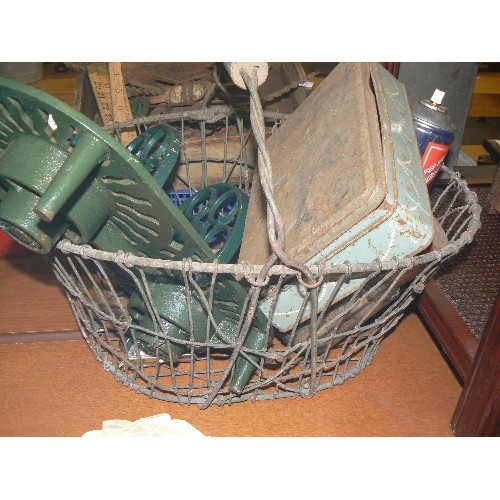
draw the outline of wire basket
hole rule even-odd
[[[447,243],[439,249],[412,257],[363,263],[353,262],[337,265],[311,265],[305,270],[273,261],[263,266],[244,263],[205,263],[190,259],[179,260],[151,259],[121,252],[109,253],[63,240],[49,257],[54,273],[64,288],[81,331],[96,359],[121,382],[136,391],[160,400],[197,405],[201,408],[244,401],[312,396],[319,391],[331,388],[358,374],[371,361],[382,341],[392,330],[443,262],[456,254],[472,240],[479,226],[480,207],[474,194],[458,174],[443,166],[450,179],[446,186],[436,188],[433,213],[447,237]],[[265,160],[265,135],[273,132],[287,117],[281,113],[263,112],[255,118],[255,105],[249,110],[235,110],[230,105],[139,118],[132,123],[145,128],[155,123],[168,123],[182,132],[182,155],[169,196],[179,197],[215,182],[232,183],[247,192],[251,189],[253,171]],[[260,300],[286,284],[303,284],[312,276],[301,306],[310,308],[310,320],[297,323],[286,333],[275,331],[269,320],[265,326],[266,346],[258,349],[244,341],[251,334],[250,327]],[[155,283],[170,278],[174,272],[183,289],[188,325],[187,339],[172,336],[162,321],[155,293]],[[238,330],[232,338],[214,339],[210,332],[214,325],[214,298],[220,280],[235,280],[244,292],[241,312],[236,321]],[[239,360],[245,360],[253,369],[250,379],[236,391],[232,382]],[[325,279],[338,284],[327,306],[319,310],[317,306],[318,290]],[[335,298],[341,284],[355,277],[362,283],[353,294],[339,300]],[[140,316],[148,320],[139,324],[134,317],[132,304],[140,304]],[[114,126],[116,132],[132,124],[125,122]],[[143,351],[145,335],[150,341],[150,349]],[[217,142],[219,154],[214,154],[210,141]],[[204,322],[194,321],[204,311]],[[196,329],[206,332],[202,341]],[[171,355],[176,348],[179,356]]]

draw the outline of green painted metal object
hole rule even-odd
[[[194,291],[188,301],[183,286],[176,282],[154,284],[149,292],[158,312],[163,336],[159,337],[155,329],[154,320],[145,304],[147,300],[136,292],[129,303],[129,311],[137,327],[125,337],[125,352],[142,352],[176,363],[192,341],[204,346],[194,350],[198,353],[206,352],[206,344],[217,345],[224,341],[228,343],[235,340],[231,334],[233,326],[216,308],[213,312],[215,327],[210,321],[201,297]],[[235,256],[241,244],[248,205],[248,196],[236,187],[226,183],[220,183],[200,190],[178,207],[213,251],[220,262],[227,263]],[[167,125],[159,125],[146,130],[127,146],[128,150],[141,161],[157,183],[163,187],[176,164],[180,149],[180,134],[173,128]],[[240,392],[254,368],[241,358],[236,361],[235,373],[239,374],[238,381],[232,385]],[[246,347],[258,349],[267,343],[261,331],[254,329]],[[182,233],[176,232],[173,239],[180,244],[184,243]],[[208,285],[209,280],[198,277],[198,283]],[[208,324],[210,328],[202,330],[199,326]],[[257,364],[259,358],[250,355]]]
[[[148,96],[140,96],[133,99],[130,103],[133,118],[142,118],[148,116],[149,111],[150,107],[150,101]]]
[[[247,195],[234,186],[224,183],[219,183],[207,187],[199,191],[182,203],[179,207],[182,212],[205,241],[213,250],[220,262],[230,262],[237,252],[241,244],[245,223],[249,199]]]
[[[237,252],[241,244],[249,199],[241,190],[228,183],[219,183],[200,190],[179,206],[180,210],[215,253],[218,260],[224,263],[230,262]],[[160,186],[164,187],[178,160],[181,146],[181,134],[175,129],[168,125],[157,125],[150,128],[138,136],[126,147],[146,168]],[[173,239],[182,245],[183,241],[181,233],[176,232]]]
[[[206,355],[208,345],[213,350],[227,350],[227,346],[234,341],[234,322],[239,319],[233,312],[222,307],[211,309],[211,320],[207,313],[206,299],[193,289],[187,297],[183,287],[174,281],[167,282],[163,281],[150,284],[149,293],[160,318],[155,318],[147,306],[147,302],[139,291],[133,294],[129,303],[129,311],[134,321],[134,333],[127,338],[127,353],[133,345],[136,351],[142,351],[147,354],[175,364],[183,353],[192,345],[195,353],[199,355]],[[236,361],[231,386],[235,392],[241,392],[254,371],[254,365],[241,356]],[[254,350],[260,350],[267,345],[265,330],[253,327],[245,343],[245,347]],[[235,299],[229,295],[219,294],[218,300],[224,298],[227,305]],[[248,354],[248,355],[258,366],[259,356]],[[160,335],[154,325],[160,321]],[[138,345],[134,346],[134,338]],[[205,325],[204,329],[199,327]]]
[[[0,78],[0,227],[21,244],[37,252],[48,253],[64,237],[77,244],[89,244],[95,248],[111,252],[129,252],[138,256],[175,260],[187,258],[203,262],[214,262],[215,256],[212,250],[133,154],[91,120],[59,100],[41,91],[12,80]],[[231,276],[219,275],[213,289],[212,316],[217,316],[221,323],[213,335],[224,341],[218,332],[223,330],[231,343],[240,335],[246,292]],[[155,283],[155,293],[161,299],[157,305],[163,320],[186,329],[184,310],[162,305],[176,287],[176,293],[186,293],[180,272],[173,272],[172,280]],[[265,332],[268,319],[257,309],[243,345],[264,352],[269,344]],[[230,386],[237,392],[242,391],[256,367],[240,353]],[[191,324],[189,330],[206,332],[206,321]],[[202,293],[209,293],[208,286]]]
[[[139,159],[160,186],[164,185],[178,161],[181,145],[181,135],[177,130],[170,126],[161,124],[152,127],[142,133],[134,139],[131,143],[127,145],[127,149]]]

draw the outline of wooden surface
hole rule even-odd
[[[470,157],[477,162],[479,156],[488,154],[487,152],[482,145],[461,145],[461,150]]]
[[[410,315],[403,322],[398,332],[386,341],[370,366],[353,379],[331,390],[320,392],[312,398],[237,403],[226,407],[215,407],[204,410],[189,406],[162,402],[134,392],[121,384],[97,362],[84,341],[47,342],[0,345],[2,386],[0,390],[0,436],[79,436],[90,430],[100,429],[103,421],[109,419],[134,419],[166,412],[174,418],[185,419],[207,436],[452,436],[449,423],[461,389],[415,315]],[[420,357],[425,351],[427,359]]]
[[[90,430],[99,429],[104,420],[117,418],[130,420],[165,412],[176,418],[185,419],[206,435],[215,436],[452,436],[449,424],[461,391],[460,385],[417,315],[411,312],[383,343],[371,364],[356,377],[330,390],[320,392],[311,399],[287,399],[276,401],[247,402],[201,410],[197,407],[159,401],[137,393],[119,383],[93,356],[84,340],[75,340],[75,322],[67,300],[44,260],[34,255],[26,258],[0,259],[0,373],[0,436],[78,436]],[[33,341],[36,331],[60,332],[59,341]]]
[[[496,71],[488,71],[487,64],[481,65],[477,74],[470,105],[468,113],[468,117],[500,117],[500,72]],[[482,145],[462,145],[461,150],[477,161],[480,156],[488,155],[488,153]],[[488,136],[483,139],[489,139]]]
[[[420,313],[453,365],[462,381],[466,379],[472,368],[473,361],[478,347],[478,342],[467,326],[464,320],[456,310],[434,279],[431,279],[418,301],[417,305]]]
[[[29,85],[49,93],[55,96],[67,104],[73,107],[75,100],[75,82],[76,72],[71,69],[63,73],[59,73],[55,71],[55,65],[52,63],[44,63],[44,78]]]
[[[54,339],[65,332],[73,338],[72,332],[79,330],[62,288],[55,279],[51,270],[42,256],[32,253],[30,257],[23,257],[7,259],[0,259],[0,343],[6,343],[14,340],[13,335],[17,335],[16,339],[34,339],[38,337],[46,338],[48,334],[53,333],[57,336],[48,337]]]
[[[215,436],[452,436],[449,424],[461,390],[460,385],[416,314],[410,313],[383,343],[371,364],[356,377],[330,390],[320,392],[312,398],[286,399],[274,401],[247,402],[201,410],[197,407],[159,401],[137,393],[118,382],[93,356],[84,340],[27,342],[25,337],[20,337],[21,343],[4,343],[5,333],[0,336],[0,378],[2,382],[0,389],[0,436],[79,436],[90,430],[99,429],[104,420],[117,418],[130,420],[165,412],[176,418],[185,419],[206,435]],[[0,260],[0,275],[10,277],[0,281],[0,332],[53,329],[70,331],[75,327],[68,302],[40,259],[30,257],[22,259]],[[11,287],[17,276],[17,287]],[[40,267],[36,272],[34,260]]]
[[[417,314],[410,312],[383,343],[371,363],[358,376],[335,388],[320,392],[311,399],[286,399],[275,401],[247,402],[201,410],[196,407],[162,402],[137,393],[119,383],[93,356],[85,341],[81,338],[65,295],[43,259],[34,255],[26,258],[0,259],[0,380],[0,436],[79,436],[88,431],[100,428],[104,420],[119,418],[130,420],[165,412],[176,418],[185,419],[206,435],[215,436],[452,436],[449,423],[461,392],[461,386]],[[55,86],[68,78],[66,74],[52,78]],[[64,84],[65,97],[72,94]]]
[[[470,375],[466,381],[460,400],[452,420],[452,428],[457,436],[466,437],[493,436],[500,437],[500,307],[500,291],[499,291],[484,335],[479,346]]]
[[[473,117],[498,117],[500,114],[500,94],[473,94],[471,100],[468,116]]]
[[[485,71],[480,69],[477,74],[469,109],[468,116],[473,117],[500,117],[500,72],[496,71]]]

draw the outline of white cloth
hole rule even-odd
[[[104,421],[101,430],[94,430],[86,433],[81,437],[112,437],[116,436],[131,437],[206,437],[198,430],[186,421],[178,419],[172,419],[169,414],[165,413],[139,419],[135,421],[121,420],[117,419]]]

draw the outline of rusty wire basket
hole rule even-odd
[[[349,262],[339,265],[310,265],[307,270],[316,282],[307,288],[302,307],[310,307],[310,319],[305,322],[296,322],[289,332],[279,332],[268,320],[265,326],[266,345],[260,349],[249,347],[245,342],[255,311],[263,297],[290,283],[305,283],[303,270],[285,265],[276,259],[265,266],[246,263],[205,263],[186,258],[181,261],[146,258],[122,253],[108,253],[64,240],[50,257],[55,275],[64,288],[82,333],[97,360],[121,382],[136,391],[160,400],[197,405],[201,408],[235,402],[305,396],[310,397],[319,391],[331,388],[358,374],[371,361],[382,341],[392,330],[441,264],[471,242],[479,225],[480,206],[465,181],[450,169],[443,167],[450,178],[446,186],[439,188],[432,210],[447,238],[447,243],[439,249],[411,257],[369,262]],[[247,112],[223,106],[209,109],[192,110],[135,120],[133,124],[145,127],[158,123],[167,123],[183,131],[183,153],[173,193],[181,194],[186,189],[192,191],[215,182],[230,182],[245,190],[251,188],[253,171],[265,161],[264,130],[256,127],[264,123],[266,133],[272,133],[286,119],[285,115],[264,111],[257,119]],[[170,336],[162,325],[154,296],[155,282],[175,272],[184,287],[191,333],[189,338],[182,340]],[[245,292],[236,335],[230,340],[215,342],[209,333],[213,325],[212,307],[219,280],[235,280]],[[238,360],[250,362],[253,373],[244,386],[234,390],[232,379]],[[165,349],[140,350],[146,333],[154,346],[182,345],[182,353],[177,359],[164,357]],[[323,280],[339,284],[325,308],[317,308],[318,291]],[[149,328],[139,327],[131,315],[130,302],[138,300],[142,305],[142,314],[149,317]],[[200,326],[208,333],[202,343],[193,331],[201,325],[192,321],[198,307],[204,308],[207,316],[206,323]],[[362,284],[354,292],[340,300],[336,297],[340,284],[355,278]],[[192,299],[202,289],[204,299],[201,305]],[[218,144],[218,156],[211,149],[211,141]],[[118,131],[129,122],[113,126]]]

